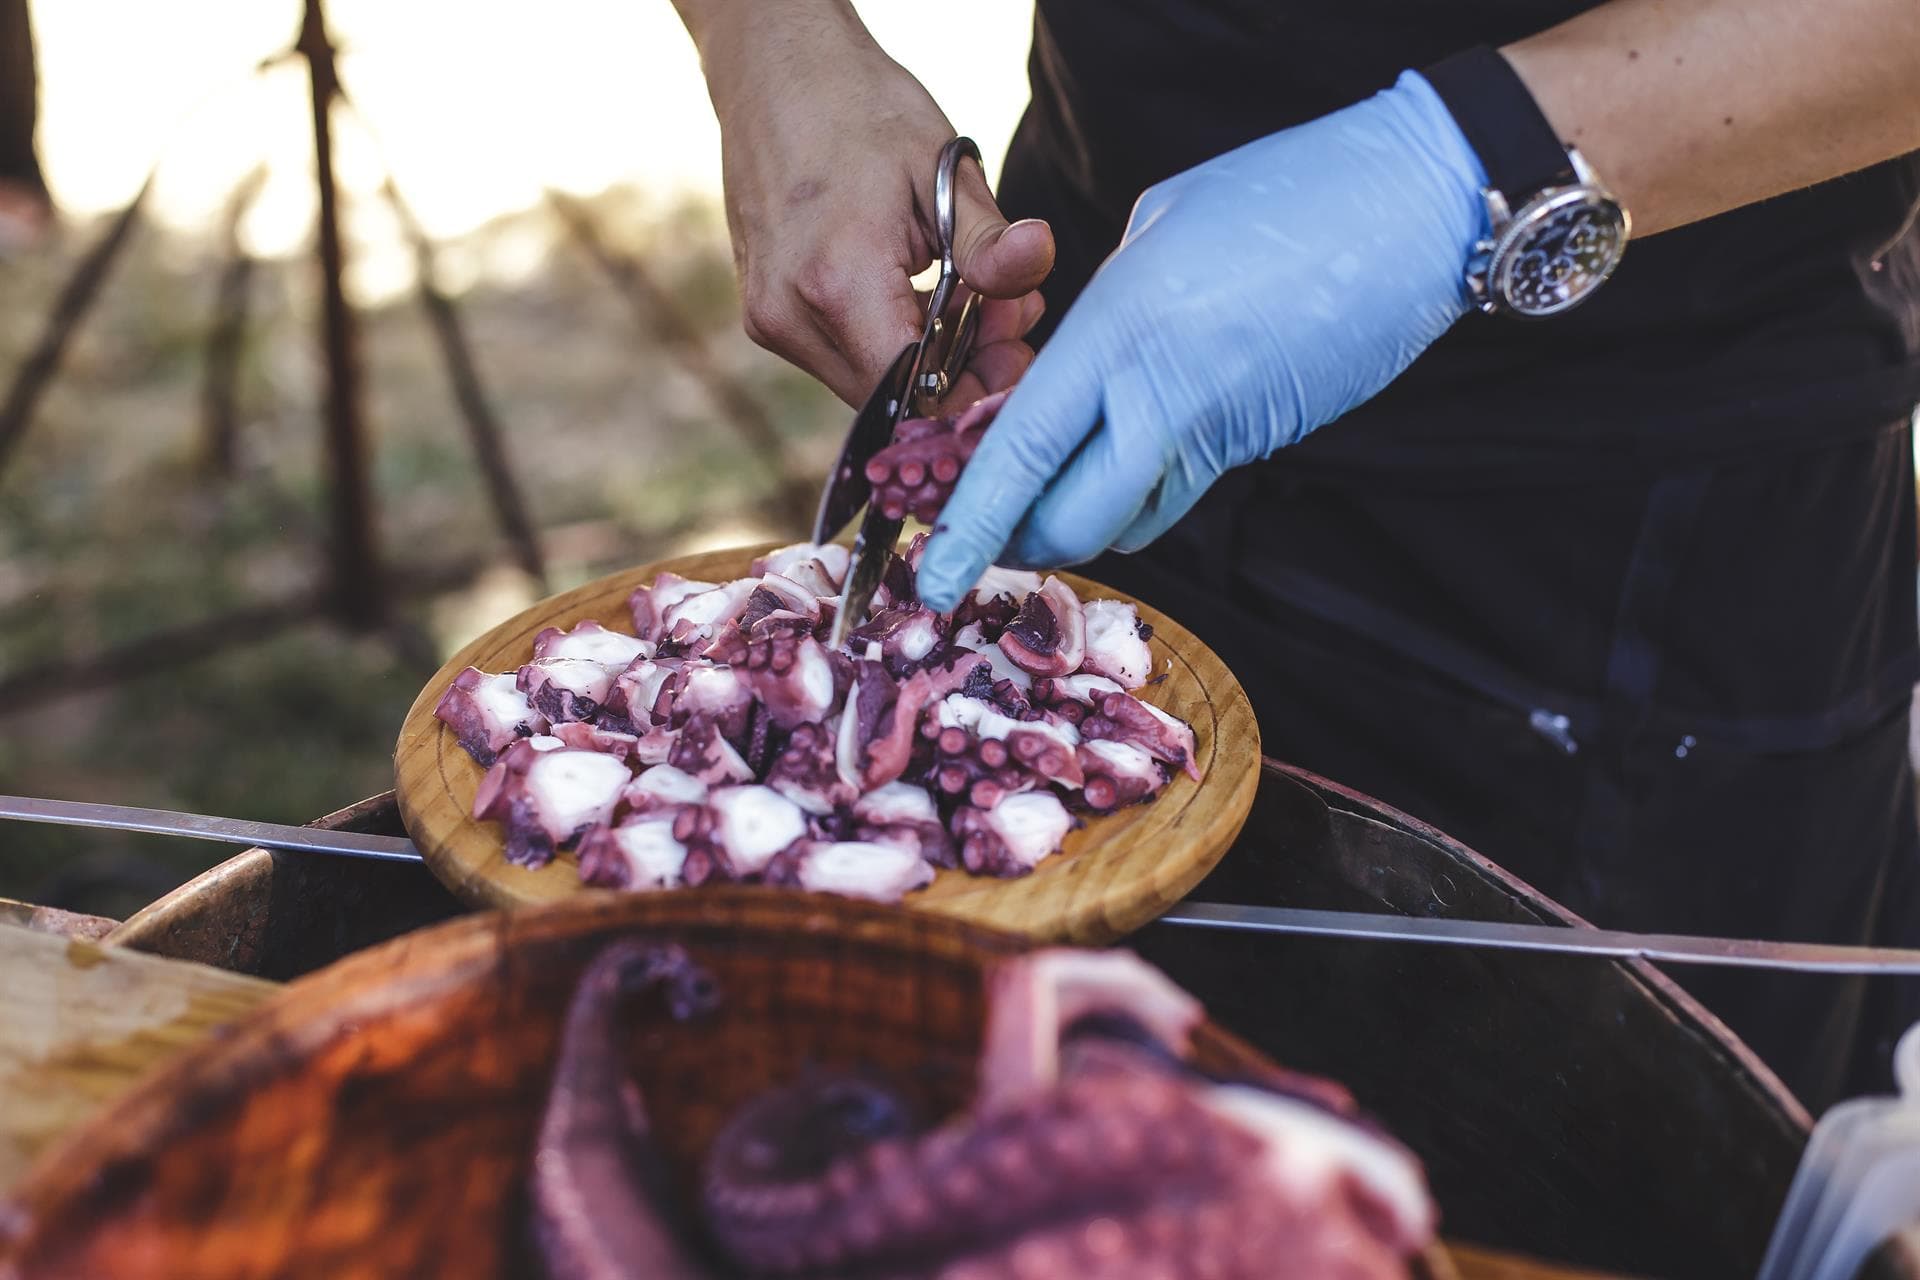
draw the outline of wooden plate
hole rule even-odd
[[[682,943],[717,979],[721,1000],[717,1013],[694,1024],[637,1026],[628,1061],[683,1189],[716,1130],[743,1101],[815,1064],[878,1069],[935,1116],[961,1108],[972,1093],[988,965],[1025,945],[1018,937],[861,902],[722,885],[699,893],[627,895],[594,891],[542,909],[464,917],[358,954],[286,989],[231,1030],[178,1058],[51,1150],[0,1207],[0,1274],[18,1280],[70,1277],[489,1277],[536,1274],[524,1250],[522,1187],[567,1000],[585,963],[614,937],[636,934]],[[1209,1022],[1195,1037],[1195,1060],[1216,1072],[1243,1073],[1262,1061],[1249,1046]]]
[[[1011,881],[942,870],[930,886],[907,897],[908,905],[1046,939],[1102,945],[1139,928],[1184,896],[1222,857],[1251,809],[1259,772],[1259,735],[1246,694],[1218,658],[1182,626],[1134,600],[1152,631],[1155,671],[1168,670],[1168,678],[1142,692],[1159,707],[1193,724],[1202,781],[1178,774],[1153,802],[1090,820],[1031,874]],[[631,634],[628,595],[663,570],[701,581],[742,577],[768,544],[673,559],[612,575],[548,599],[486,633],[455,655],[425,687],[408,713],[396,750],[396,795],[406,827],[434,873],[455,893],[480,906],[520,906],[552,901],[583,890],[571,854],[534,871],[508,863],[499,826],[471,818],[472,801],[484,772],[431,713],[449,682],[469,665],[490,673],[512,670],[531,660],[533,639],[541,629],[592,619]],[[1062,575],[1083,598],[1130,598],[1073,575]]]

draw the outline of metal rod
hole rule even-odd
[[[0,795],[0,817],[58,825],[80,826],[182,836],[266,848],[334,854],[380,861],[419,863],[422,859],[412,843],[404,838],[207,816],[155,809]]]
[[[1920,974],[1920,950],[1637,933],[1565,926],[1442,919],[1336,911],[1183,901],[1156,922],[1173,926],[1294,935],[1337,937],[1534,952],[1645,959],[1651,961],[1831,973]]]

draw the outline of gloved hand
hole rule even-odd
[[[1222,473],[1293,443],[1377,393],[1469,308],[1463,277],[1473,243],[1486,232],[1481,163],[1426,80],[1407,71],[1392,88],[1344,110],[1248,144],[1151,188],[1140,197],[1120,246],[1104,263],[1005,404],[967,467],[924,553],[918,580],[921,597],[936,610],[951,610],[991,562],[1036,567],[1082,562],[1110,547],[1137,551],[1179,520]]]

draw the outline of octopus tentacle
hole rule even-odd
[[[714,1280],[714,1275],[673,1231],[658,1153],[652,1148],[646,1111],[625,1070],[622,1009],[630,998],[646,992],[660,992],[672,1018],[685,1020],[703,1015],[718,1003],[711,979],[680,947],[628,939],[610,945],[589,965],[569,1007],[552,1090],[541,1122],[530,1182],[533,1233],[549,1280],[617,1280],[642,1275],[664,1280]]]
[[[821,1171],[744,1187],[724,1176],[709,1180],[704,1199],[708,1221],[721,1248],[740,1266],[770,1273],[928,1264],[970,1252],[980,1240],[1003,1240],[1043,1226],[1104,1216],[1128,1216],[1161,1199],[1198,1201],[1231,1186],[1237,1169],[1259,1150],[1257,1138],[1214,1119],[1180,1080],[1161,1071],[1089,1064],[1057,1089],[1031,1094],[1017,1105],[915,1138],[886,1138],[836,1160]]]
[[[947,502],[960,475],[1008,393],[1002,392],[982,399],[954,417],[938,419],[907,419],[896,426],[892,442],[869,460],[864,471],[873,488],[871,499],[890,520],[909,515],[931,525]]]

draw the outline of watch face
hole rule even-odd
[[[1522,316],[1548,316],[1564,311],[1584,300],[1610,275],[1625,249],[1626,225],[1619,204],[1587,189],[1574,188],[1558,192],[1518,213],[1495,251],[1489,273],[1494,290],[1510,310]]]

